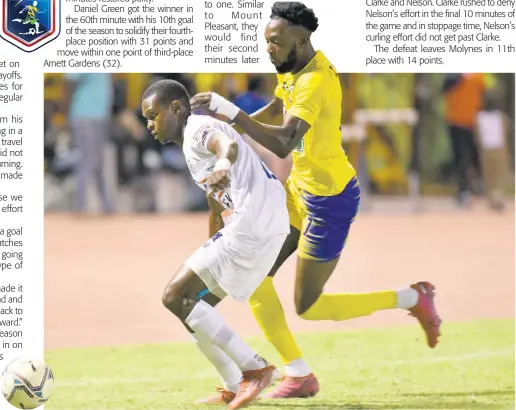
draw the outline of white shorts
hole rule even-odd
[[[271,270],[288,235],[284,234],[261,238],[253,238],[235,234],[223,228],[198,249],[185,261],[185,265],[194,271],[206,285],[211,293],[222,299],[227,295],[239,301],[247,301]]]

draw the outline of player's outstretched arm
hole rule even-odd
[[[283,103],[281,99],[274,97],[267,105],[256,111],[249,116],[262,123],[266,118],[270,118],[282,113],[283,107]]]
[[[293,149],[297,146],[299,142],[310,128],[310,125],[305,121],[293,115],[285,115],[282,125],[276,126],[261,123],[244,112],[232,103],[215,93],[209,92],[196,94],[191,100],[192,109],[203,108],[207,108],[217,113],[224,115],[237,124],[251,138],[261,145],[281,158],[286,158]]]
[[[255,119],[255,120],[263,123],[281,114],[283,110],[283,103],[281,99],[274,97],[267,105],[256,111],[249,116]],[[236,123],[232,123],[232,125],[235,129],[235,130],[241,134],[246,132],[240,127]]]
[[[291,115],[285,115],[282,126],[275,126],[261,123],[241,110],[234,119],[234,122],[243,129],[246,134],[255,141],[282,159],[286,158],[290,154],[310,128],[309,124],[301,119]]]

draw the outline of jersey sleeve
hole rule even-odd
[[[275,86],[274,95],[275,97],[282,100],[282,86],[281,84],[277,84],[276,88]]]
[[[210,138],[218,131],[212,127],[208,125],[204,125],[199,128],[195,131],[191,140],[192,148],[196,153],[206,155],[213,155],[208,149],[208,143]]]
[[[196,153],[206,155],[214,155],[208,148],[208,144],[211,138],[218,135],[221,136],[228,137],[233,140],[235,139],[230,135],[232,134],[221,129],[216,126],[208,125],[203,125],[195,132],[192,138],[192,148]]]
[[[322,77],[320,73],[307,73],[300,76],[295,85],[293,97],[293,103],[287,112],[288,115],[294,116],[303,120],[313,127],[313,125],[322,108],[324,100],[324,94]]]
[[[274,92],[274,96],[280,99],[282,99],[283,93],[283,78],[282,76],[278,74],[277,76],[277,80],[278,82],[275,88]]]

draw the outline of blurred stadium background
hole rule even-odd
[[[162,147],[150,137],[140,112],[141,94],[150,83],[160,78],[173,78],[183,83],[192,94],[212,90],[233,101],[247,112],[252,112],[269,102],[276,84],[275,74],[87,74],[75,83],[62,74],[49,74],[45,74],[45,211],[123,212],[154,213],[202,211],[208,209],[204,194],[192,183],[180,150],[175,146]],[[491,184],[503,187],[505,194],[513,194],[514,172],[514,74],[479,74],[475,76],[452,74],[340,74],[343,89],[342,118],[343,145],[359,173],[364,192],[364,210],[368,210],[368,198],[415,199],[417,205],[419,196],[445,198],[453,206],[458,193],[454,170],[460,160],[454,154],[449,129],[450,117],[475,117],[482,108],[485,95],[495,95],[498,110],[506,114],[509,126],[504,135],[504,145],[494,154],[485,154],[476,136],[468,165],[468,187],[474,196],[483,197]],[[103,190],[99,196],[94,177],[91,186],[86,185],[86,200],[81,200],[77,169],[82,157],[90,166],[93,178],[95,166],[102,171]],[[282,161],[254,145],[268,165],[283,179],[290,170],[290,159]],[[90,115],[102,121],[102,136],[86,125]],[[77,112],[70,112],[84,106],[82,119]],[[82,131],[90,143],[81,142]],[[270,119],[271,123],[279,123],[280,116]],[[451,91],[445,92],[446,84],[452,84]],[[90,131],[98,136],[88,137]]]

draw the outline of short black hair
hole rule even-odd
[[[155,95],[159,103],[163,105],[166,105],[175,100],[179,100],[190,111],[190,97],[188,92],[182,84],[174,80],[166,79],[159,80],[151,84],[144,93],[142,97],[142,101],[153,95]]]
[[[313,33],[318,27],[318,19],[315,15],[312,9],[309,8],[301,2],[284,2],[280,1],[273,4],[270,18],[282,18],[297,26],[301,26]]]

